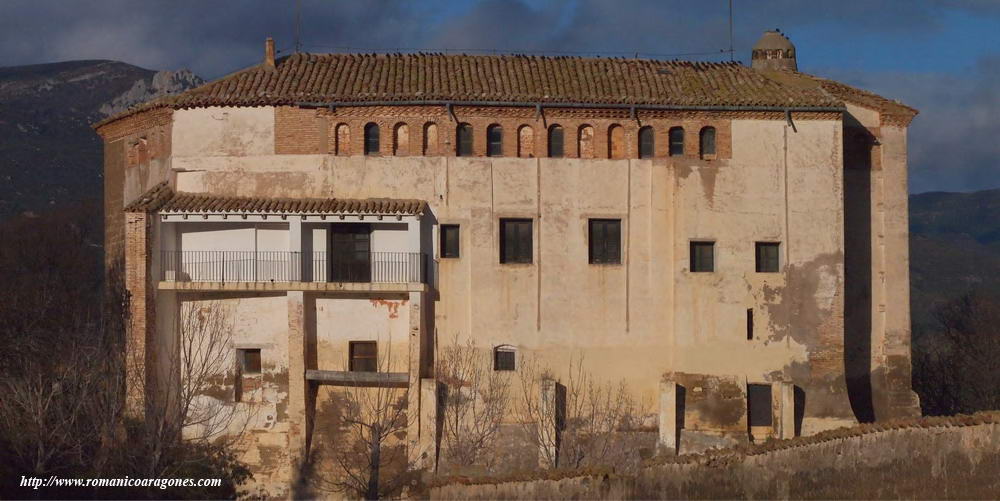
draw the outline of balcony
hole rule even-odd
[[[160,289],[231,290],[288,290],[401,291],[423,290],[426,279],[427,260],[425,253],[409,252],[357,252],[349,253],[266,251],[161,251],[160,272]]]

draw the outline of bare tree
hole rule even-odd
[[[448,386],[448,394],[444,405],[443,452],[446,459],[455,465],[472,465],[482,461],[488,469],[494,457],[489,453],[500,430],[502,422],[509,410],[510,396],[510,376],[504,372],[492,370],[490,350],[479,350],[472,340],[461,346],[457,336],[451,346],[444,349],[435,371],[439,379]]]
[[[397,495],[405,484],[409,482],[414,464],[408,456],[405,435],[416,416],[408,410],[407,388],[374,381],[379,373],[385,373],[394,368],[390,349],[387,355],[378,359],[375,372],[349,372],[349,382],[330,393],[330,407],[338,411],[335,421],[327,425],[336,429],[317,430],[322,435],[328,435],[313,450],[310,459],[313,486],[321,490],[345,493],[371,500]]]

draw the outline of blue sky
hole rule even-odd
[[[967,191],[1000,187],[1000,85],[1000,0],[734,0],[736,59],[748,62],[750,47],[765,29],[781,28],[797,46],[800,70],[850,83],[901,100],[922,110],[910,133],[911,191]],[[424,0],[302,0],[302,38],[307,51],[330,52],[341,46],[385,51],[403,47],[430,50],[479,48],[506,51],[530,50],[613,55],[715,52],[728,47],[728,0]],[[0,67],[78,59],[116,59],[152,69],[189,68],[207,79],[259,62],[263,38],[273,35],[280,49],[292,47],[294,0],[96,0],[85,2],[50,0],[2,0],[0,6]],[[686,59],[728,60],[726,54]]]

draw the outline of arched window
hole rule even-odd
[[[336,125],[334,152],[337,155],[350,155],[350,129],[348,125],[344,123]]]
[[[516,370],[516,350],[513,346],[507,345],[501,345],[494,348],[494,371],[512,371]]]
[[[430,156],[438,154],[438,133],[437,126],[434,122],[429,122],[424,125],[423,148],[423,155]]]
[[[577,145],[578,147],[578,154],[580,158],[594,158],[594,148],[593,144],[594,130],[592,126],[585,124],[578,129]]]
[[[714,127],[708,126],[701,129],[699,139],[700,156],[704,158],[707,156],[714,156],[716,153],[716,131]]]
[[[670,156],[678,156],[684,154],[684,129],[681,127],[674,127],[669,130],[669,152]]]
[[[554,124],[549,128],[548,143],[548,156],[554,158],[560,158],[564,156],[564,138],[563,129],[559,124]]]
[[[498,157],[503,156],[503,150],[502,146],[503,138],[503,130],[501,126],[497,124],[492,124],[487,129],[487,156],[494,157]]]
[[[624,134],[624,129],[621,125],[615,124],[609,127],[608,132],[608,157],[612,159],[622,159],[626,157]]]
[[[639,129],[639,142],[638,146],[639,154],[639,158],[652,158],[654,155],[654,132],[652,127],[648,126],[645,126]]]
[[[368,123],[364,129],[364,155],[375,155],[379,154],[380,148],[380,139],[379,126],[374,123]]]
[[[403,123],[399,123],[394,128],[393,154],[399,156],[404,156],[409,154],[409,137],[407,124]]]
[[[533,128],[528,125],[523,125],[518,130],[518,157],[527,158],[534,157],[534,137]]]
[[[463,123],[458,125],[456,132],[456,152],[457,156],[473,156],[473,127],[467,123]]]

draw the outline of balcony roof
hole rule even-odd
[[[136,212],[182,214],[320,214],[328,215],[345,214],[353,215],[418,216],[425,214],[427,205],[424,200],[375,198],[366,199],[310,198],[278,198],[222,196],[208,194],[176,193],[165,183],[160,183],[139,197],[125,208],[125,212]]]

